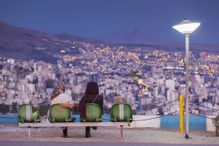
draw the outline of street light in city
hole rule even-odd
[[[178,24],[174,25],[175,26],[171,27],[178,31],[184,34],[185,36],[185,47],[186,53],[185,60],[186,76],[185,94],[186,102],[186,127],[185,138],[189,138],[189,106],[188,108],[189,104],[189,88],[188,90],[189,85],[188,84],[189,80],[189,76],[190,72],[189,71],[189,37],[191,33],[197,29],[200,25],[200,23],[198,22],[192,22],[188,20],[184,20]]]

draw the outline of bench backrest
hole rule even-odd
[[[103,121],[101,119],[102,115],[102,111],[100,105],[99,105],[95,103],[87,103],[86,106],[86,119],[81,118],[80,121],[83,122],[99,122]]]
[[[39,112],[37,111],[34,112],[33,110],[33,106],[30,104],[22,104],[24,105],[20,105],[18,108],[18,121],[22,123],[27,122],[39,122]]]
[[[49,112],[49,116],[48,118],[50,122],[67,122],[71,121],[71,114],[70,109],[66,108],[60,106],[60,104],[54,104],[50,106]]]
[[[116,122],[132,122],[133,118],[131,106],[128,104],[122,104],[116,103],[118,104],[114,104],[111,109],[110,116],[111,121]]]

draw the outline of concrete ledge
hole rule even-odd
[[[133,117],[134,121],[131,123],[131,127],[137,127],[135,128],[145,127],[160,128],[160,118],[155,118],[158,116],[149,116],[137,115],[133,115]]]
[[[206,118],[206,130],[209,131],[215,131],[216,129],[213,125],[213,124],[212,120],[214,118],[216,117],[214,116],[208,116],[210,117],[208,118]],[[212,119],[209,119],[209,118],[213,118]]]

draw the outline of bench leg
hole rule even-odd
[[[31,128],[28,128],[27,130],[28,134],[28,138],[31,138]]]
[[[120,138],[123,139],[123,125],[120,125]]]

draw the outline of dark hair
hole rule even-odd
[[[52,100],[57,97],[60,93],[61,92],[57,90],[51,94],[51,100]]]
[[[98,95],[99,94],[99,90],[98,85],[96,82],[89,82],[88,81],[86,90],[85,94],[88,95]]]

